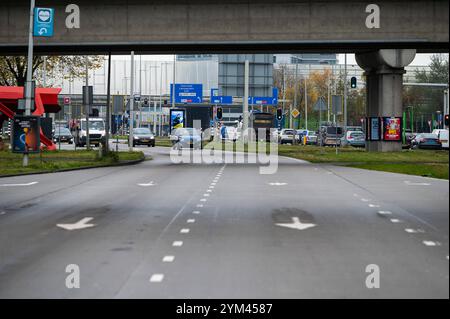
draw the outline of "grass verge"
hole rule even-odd
[[[0,176],[4,176],[28,173],[51,172],[68,169],[106,166],[123,163],[136,160],[144,159],[144,154],[141,152],[118,152],[120,153],[111,152],[107,155],[100,158],[98,150],[94,150],[88,151],[84,150],[74,151],[60,150],[62,151],[45,151],[40,154],[31,154],[29,160],[29,164],[26,168],[22,166],[22,154],[15,154],[8,151],[0,151]]]

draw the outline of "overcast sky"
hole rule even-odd
[[[173,55],[146,55],[142,56],[142,60],[153,61],[173,61]],[[430,56],[433,54],[417,54],[414,60],[411,65],[419,65],[423,66],[428,65],[430,61]],[[354,54],[348,54],[347,57],[348,64],[356,64]],[[114,59],[120,60],[129,59],[129,56],[123,55],[118,56],[114,56]],[[344,63],[344,54],[338,54],[339,63]],[[141,57],[137,55],[134,59],[139,60]]]

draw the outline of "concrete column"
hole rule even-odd
[[[415,56],[416,50],[397,50],[381,50],[356,54],[356,60],[359,66],[365,70],[366,81],[366,113],[368,117],[402,117],[402,112],[403,108],[402,101],[403,81],[404,67],[411,63]],[[402,142],[386,141],[366,141],[366,151],[391,152],[400,151],[402,147]]]

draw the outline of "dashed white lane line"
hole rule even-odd
[[[200,199],[201,202],[206,202],[208,200],[205,198]]]
[[[181,247],[183,245],[183,241],[174,241],[172,245],[172,246],[177,247]]]
[[[364,202],[369,202],[369,199],[363,198],[359,199]]]
[[[389,220],[393,223],[401,223],[402,221],[398,219],[391,219]]]
[[[423,243],[423,244],[427,246],[439,246],[440,244],[440,243],[432,241],[426,240],[425,240],[421,242]]]
[[[206,192],[211,193],[213,191],[209,189],[207,190],[206,191]]]
[[[180,230],[180,233],[185,234],[186,234],[190,232],[190,229],[186,228],[184,228]]]
[[[150,282],[157,283],[162,282],[162,281],[164,278],[164,274],[153,274],[150,279]]]
[[[196,215],[200,214],[200,211],[194,211],[191,213],[196,214],[198,214]]]
[[[355,197],[359,197],[359,195],[355,193],[352,195]]]
[[[202,204],[197,204],[196,207],[201,208],[205,206]]]
[[[410,233],[418,233],[418,231],[414,229],[408,228],[407,229],[406,227],[405,232]]]
[[[379,208],[380,206],[381,205],[373,204],[368,204],[369,207],[374,208]]]
[[[36,181],[28,183],[9,184],[0,184],[0,187],[12,187],[27,186],[31,186],[39,183]]]
[[[383,215],[392,215],[392,212],[388,211],[378,211],[378,214]]]
[[[430,183],[414,182],[408,181],[404,181],[405,184],[411,186],[428,186],[432,185]]]
[[[213,182],[212,184],[211,182],[211,186],[214,186],[218,183]]]
[[[1,210],[0,215],[5,215],[7,213],[3,211],[2,212]]]
[[[169,255],[165,256],[164,256],[162,261],[164,262],[168,262],[169,263],[174,261],[175,257],[176,256],[172,256]]]
[[[208,189],[214,189],[216,187],[212,185],[208,187],[210,188]]]
[[[187,223],[195,223],[195,219],[189,219],[188,218]]]
[[[204,193],[203,196],[205,197],[209,197],[210,195],[211,194]]]

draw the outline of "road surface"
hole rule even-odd
[[[261,175],[256,164],[172,164],[167,148],[141,148],[154,159],[134,166],[93,169],[60,173],[0,178],[0,298],[449,298],[449,206],[449,181],[325,165],[317,165],[281,157],[277,174]],[[67,265],[76,265],[79,270],[79,288],[68,288],[65,281],[72,272],[66,272]],[[379,268],[379,288],[367,288],[368,264]]]

